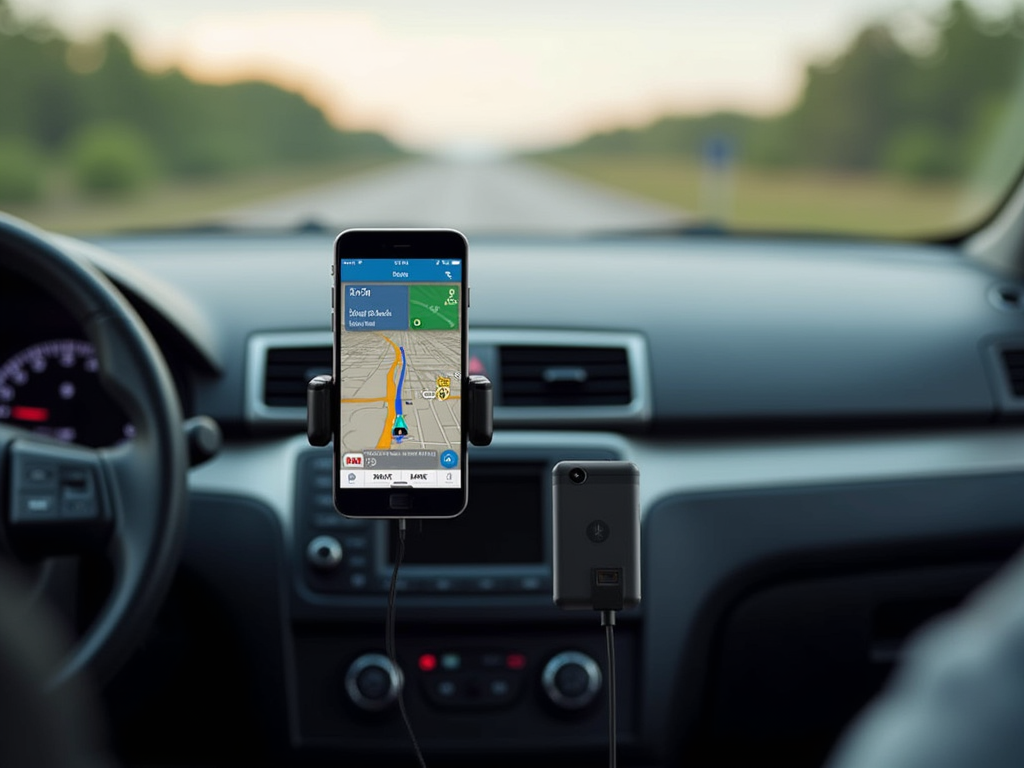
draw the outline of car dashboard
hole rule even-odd
[[[494,443],[469,451],[470,505],[460,519],[408,524],[407,553],[397,584],[397,677],[383,659],[386,598],[394,559],[393,524],[344,518],[333,510],[330,448],[311,448],[305,437],[305,382],[330,368],[330,235],[319,233],[199,232],[57,241],[99,267],[130,299],[169,361],[186,415],[210,415],[225,433],[220,453],[189,472],[189,524],[178,577],[152,633],[105,691],[117,755],[128,764],[319,764],[351,759],[407,765],[413,755],[393,698],[398,683],[427,762],[511,764],[532,758],[601,759],[608,738],[604,642],[597,614],[559,611],[551,602],[551,468],[562,459],[624,459],[640,468],[643,604],[620,615],[616,638],[619,742],[623,763],[634,765],[819,765],[849,718],[882,686],[913,630],[958,603],[1012,555],[1024,534],[1024,387],[1016,360],[1024,353],[1024,286],[966,259],[957,245],[760,237],[470,238],[470,354],[494,383]],[[84,338],[43,286],[18,286],[4,278],[1,291],[0,400],[4,376],[30,375],[41,344]],[[70,418],[115,426],[93,443],[131,439],[130,425],[104,393],[78,385]],[[601,388],[549,386],[543,374],[552,359],[585,371],[614,369]],[[20,416],[38,418],[56,416],[59,402],[21,405]],[[87,349],[71,356],[83,382],[91,365]]]

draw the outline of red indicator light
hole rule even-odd
[[[506,662],[507,667],[512,670],[521,670],[525,668],[526,664],[526,658],[524,654],[520,653],[512,653],[507,655]]]
[[[424,653],[419,657],[418,662],[419,669],[424,672],[429,672],[435,670],[438,663],[437,658],[434,654],[428,653]]]
[[[486,370],[484,365],[480,358],[472,354],[469,360],[468,371],[470,375],[475,374],[486,375]]]
[[[49,409],[44,407],[34,407],[28,406],[16,405],[11,408],[11,417],[15,420],[41,423],[49,420]]]

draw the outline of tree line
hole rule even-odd
[[[814,168],[845,172],[882,172],[914,178],[963,178],[976,163],[1015,100],[1020,101],[1024,56],[1024,12],[1019,6],[996,18],[984,16],[964,0],[953,0],[931,23],[932,39],[912,45],[903,42],[893,22],[867,24],[836,57],[806,65],[802,90],[790,109],[771,117],[758,117],[732,111],[696,116],[670,116],[638,129],[621,129],[598,133],[554,152],[563,154],[688,155],[697,160],[717,151],[750,166],[773,168]]]
[[[0,0],[0,200],[29,201],[45,195],[49,170],[58,165],[71,168],[74,182],[87,191],[115,193],[133,189],[149,179],[215,177],[240,171],[306,163],[325,163],[355,155],[398,155],[400,150],[381,134],[337,130],[321,111],[299,94],[257,80],[226,85],[201,84],[174,69],[159,74],[140,68],[127,41],[112,31],[89,43],[72,42],[46,21],[19,17],[5,0]]]

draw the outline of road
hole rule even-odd
[[[288,228],[312,222],[338,228],[361,226],[447,226],[473,233],[488,232],[571,233],[672,227],[685,223],[685,213],[535,164],[513,160],[464,162],[427,159],[412,161],[252,206],[234,209],[217,218],[234,226]]]

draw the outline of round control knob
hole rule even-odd
[[[552,702],[563,709],[572,710],[582,709],[592,702],[601,689],[603,680],[601,671],[598,665],[590,656],[578,651],[567,651],[558,654],[549,660],[543,669],[541,681],[543,689]]]
[[[331,536],[325,535],[320,535],[311,540],[307,546],[306,553],[307,560],[314,568],[325,571],[334,569],[341,563],[343,556],[342,547],[338,540]]]
[[[357,658],[349,667],[345,677],[345,689],[352,702],[363,710],[374,712],[383,710],[395,701],[402,686],[402,674],[383,654],[369,653]]]

